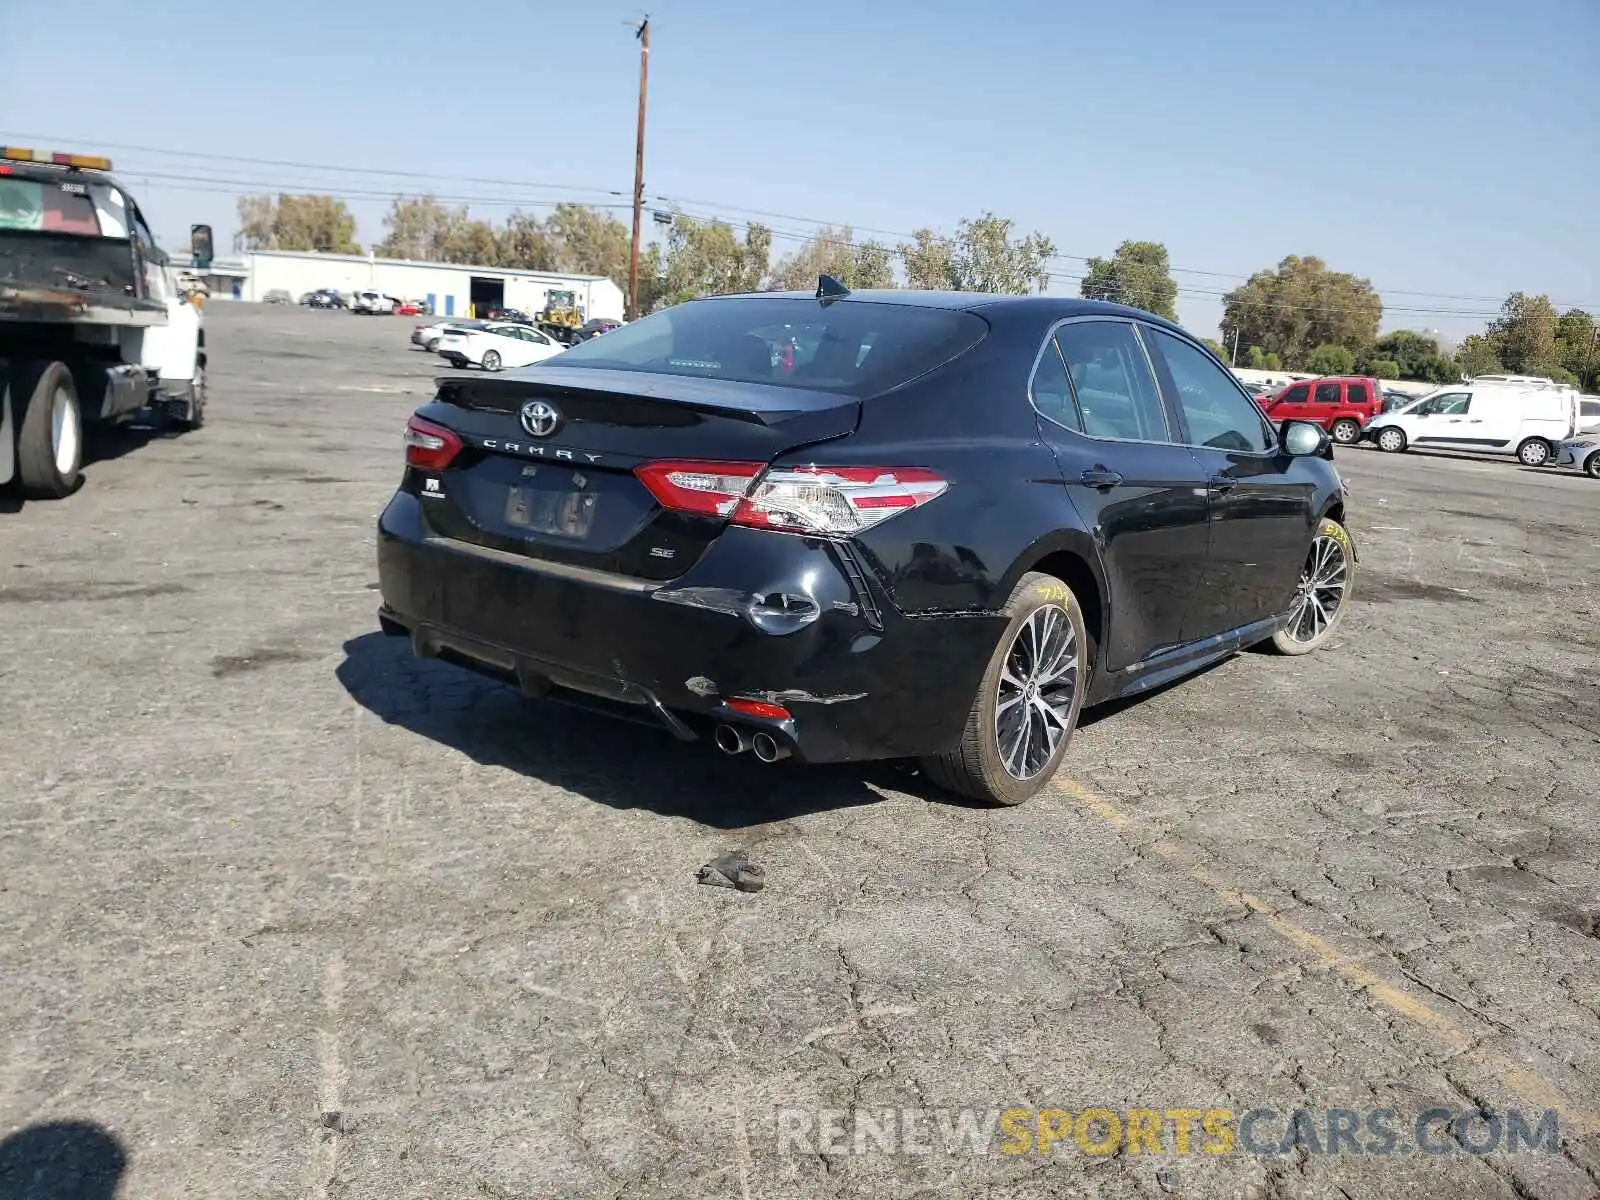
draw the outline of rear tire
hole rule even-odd
[[[490,350],[485,352],[481,361],[482,370],[493,372],[500,370],[501,360],[497,351]]]
[[[1407,448],[1407,437],[1403,431],[1395,427],[1385,427],[1376,434],[1375,441],[1380,450],[1393,453],[1404,452]]]
[[[83,427],[78,397],[70,370],[60,362],[26,362],[12,370],[13,415],[17,422],[17,477],[24,497],[47,499],[66,497],[80,486],[83,449]]]
[[[1332,439],[1337,443],[1345,445],[1353,444],[1359,439],[1361,430],[1358,422],[1350,419],[1342,419],[1335,422],[1331,431]]]
[[[432,353],[436,352],[439,344],[439,338],[432,338],[427,340],[423,343],[423,347],[427,352]]]
[[[1523,465],[1531,467],[1538,467],[1546,465],[1552,456],[1552,448],[1550,443],[1541,438],[1533,437],[1524,440],[1517,448],[1516,456]]]
[[[1019,805],[1033,796],[1052,779],[1070,744],[1088,683],[1087,635],[1080,607],[1070,588],[1063,581],[1042,573],[1028,573],[1020,580],[1005,607],[1011,618],[982,677],[957,749],[921,759],[922,770],[933,782],[957,794],[997,805]]]

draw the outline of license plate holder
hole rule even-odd
[[[508,525],[533,535],[541,534],[581,540],[589,536],[598,502],[597,494],[580,490],[556,491],[513,485],[508,488],[503,518]]]

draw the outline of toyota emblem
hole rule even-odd
[[[552,405],[542,400],[533,400],[524,404],[520,411],[520,423],[530,436],[543,438],[551,436],[558,428],[562,420],[560,412]]]

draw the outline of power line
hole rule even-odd
[[[624,189],[466,176],[446,176],[411,170],[374,168],[194,151],[74,138],[63,138],[13,131],[0,131],[0,137],[41,144],[75,144],[161,156],[363,176],[372,181],[388,178],[562,192],[613,197],[632,196]],[[358,199],[394,199],[397,189],[336,185],[336,189],[305,183],[289,184],[162,171],[146,171],[135,168],[122,173],[137,178],[183,183],[191,190],[232,195],[251,194],[227,190],[230,186],[293,194],[329,194]],[[649,199],[681,209],[690,205],[715,211],[685,216],[722,221],[733,227],[747,229],[752,222],[730,220],[730,214],[798,222],[820,228],[848,228],[857,232],[897,239],[903,244],[916,241],[912,233],[656,193]],[[549,208],[558,202],[465,193],[432,196],[442,202],[504,207]],[[1493,319],[1501,312],[1385,303],[1385,312],[1409,315]],[[1381,295],[1497,304],[1503,298],[1384,287]],[[1253,276],[1169,265],[1170,274],[1245,281]],[[1228,292],[1180,283],[1179,295],[1215,300]],[[1092,256],[1054,252],[1051,262],[1089,263]],[[1272,306],[1340,312],[1345,306],[1278,304]],[[817,233],[773,232],[787,240],[819,240]],[[1555,307],[1594,310],[1600,304],[1551,301]],[[621,209],[632,205],[573,200],[592,208]],[[1050,281],[1079,282],[1083,276],[1051,271]],[[191,170],[207,171],[203,164]]]

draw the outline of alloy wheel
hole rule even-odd
[[[1335,441],[1342,444],[1350,444],[1355,442],[1359,435],[1360,429],[1358,425],[1351,421],[1339,421],[1333,427],[1332,436]]]
[[[1348,578],[1347,550],[1338,538],[1322,533],[1313,542],[1297,588],[1296,603],[1284,631],[1292,640],[1302,643],[1313,642],[1329,629],[1343,604]]]
[[[1033,611],[1017,632],[1007,652],[999,678],[995,730],[1001,759],[1008,774],[1019,780],[1030,780],[1047,768],[1067,734],[1080,677],[1077,635],[1066,609],[1050,603]]]

